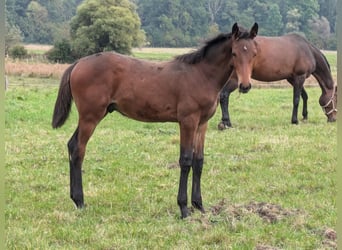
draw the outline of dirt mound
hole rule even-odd
[[[228,204],[223,200],[216,205],[212,206],[210,210],[215,215],[219,215],[224,209],[229,214],[237,218],[241,217],[245,214],[252,213],[256,214],[261,217],[265,221],[270,223],[274,223],[286,217],[292,216],[300,213],[300,211],[296,209],[285,209],[278,205],[273,204],[265,202],[257,202],[253,201],[247,204]]]

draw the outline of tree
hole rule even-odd
[[[276,4],[270,4],[267,8],[268,15],[266,15],[266,19],[262,22],[260,26],[262,27],[259,33],[267,36],[276,36],[281,35],[283,29],[282,18],[282,17],[280,13],[279,6]]]
[[[184,47],[197,45],[200,39],[207,36],[209,32],[209,27],[210,19],[208,9],[207,0],[167,0],[163,1],[157,0],[139,0],[139,6],[138,11],[142,21],[142,27],[146,32],[148,41],[152,46],[167,47]]]
[[[336,8],[337,0],[318,0],[320,6],[319,15],[319,16],[323,16],[327,18],[330,24],[330,29],[332,33],[337,32],[335,31],[336,13]]]
[[[22,41],[22,35],[20,30],[17,26],[13,25],[10,24],[7,19],[7,15],[6,14],[5,31],[5,54],[6,56],[9,52],[9,49],[14,46],[20,44]]]
[[[321,18],[317,18],[309,21],[310,32],[308,35],[308,39],[321,49],[326,48],[327,46],[327,42],[329,41],[330,37],[330,25],[328,19],[322,16]]]
[[[31,42],[37,42],[43,44],[50,44],[52,43],[51,34],[51,28],[49,27],[48,12],[46,8],[35,1],[31,1],[27,7],[27,9],[26,14],[28,23],[30,24],[28,32],[26,35],[26,41]]]
[[[77,57],[80,57],[91,54],[104,51],[114,50],[118,52],[127,54],[131,53],[131,47],[139,45],[142,41],[142,32],[140,29],[140,19],[136,12],[136,6],[127,0],[86,0],[77,8],[76,16],[71,19],[71,42],[73,51]]]
[[[293,32],[299,32],[300,30],[300,19],[301,15],[299,10],[296,8],[293,9],[288,11],[287,14],[286,32],[288,33]]]
[[[82,0],[60,0],[56,1],[38,0],[6,0],[6,16],[10,27],[15,27],[22,35],[23,42],[38,43],[46,43],[51,44],[56,40],[69,37],[69,23],[71,18],[75,15],[77,6]]]

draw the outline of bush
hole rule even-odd
[[[20,45],[16,45],[9,49],[9,53],[10,57],[14,58],[15,59],[19,59],[17,58],[21,59],[27,57],[28,53],[28,52],[24,46]]]
[[[47,59],[54,62],[63,63],[70,63],[74,61],[74,57],[72,53],[71,48],[70,42],[66,39],[62,39],[64,40],[58,41],[55,43],[53,48],[46,53]]]
[[[335,34],[335,36],[333,35],[332,34],[326,42],[326,49],[331,50],[337,50],[337,38]]]

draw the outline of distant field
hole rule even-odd
[[[115,112],[107,116],[98,126],[88,145],[83,171],[83,179],[86,209],[76,211],[69,197],[69,170],[66,144],[77,125],[77,112],[73,106],[70,118],[61,129],[53,130],[50,125],[53,108],[58,89],[58,79],[10,76],[11,84],[6,92],[5,115],[6,194],[5,229],[5,239],[6,249],[228,249],[336,249],[336,181],[337,158],[336,146],[337,124],[328,124],[318,102],[321,91],[318,87],[307,89],[309,100],[308,104],[309,120],[298,125],[290,125],[292,105],[292,89],[253,89],[246,95],[231,94],[230,113],[234,128],[224,131],[217,131],[220,114],[219,110],[210,121],[206,138],[205,159],[202,180],[202,193],[207,214],[196,211],[186,220],[181,220],[176,200],[179,176],[179,129],[176,123],[143,123],[128,119]]]
[[[6,58],[5,65],[5,71],[7,75],[27,76],[36,77],[47,77],[60,78],[62,74],[68,65],[66,64],[54,64],[33,60],[35,59],[28,59],[17,61],[19,60],[14,61]],[[178,55],[190,52],[197,48],[134,48],[132,51],[132,55],[137,58],[141,59],[158,61],[162,61],[171,60],[177,55]],[[330,64],[332,72],[333,77],[336,82],[337,72],[337,51],[323,51],[327,58]],[[30,53],[34,53],[43,54],[52,47],[48,45],[37,45],[31,44],[26,46]],[[317,85],[317,81],[312,77],[306,80],[306,84]],[[286,81],[282,81],[273,83],[274,86],[289,86]],[[270,84],[265,84],[260,82],[254,81],[259,87],[266,86],[270,86]]]
[[[45,53],[53,47],[52,45],[48,45],[34,44],[26,44],[24,47],[28,50],[29,54],[43,54]]]

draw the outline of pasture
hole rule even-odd
[[[69,170],[66,144],[76,127],[77,113],[74,106],[70,118],[61,129],[53,130],[50,123],[59,80],[52,78],[28,78],[24,76],[9,76],[10,86],[6,93],[5,117],[6,191],[6,248],[11,249],[336,249],[335,229],[337,217],[336,205],[337,129],[336,124],[328,124],[318,102],[321,91],[317,84],[307,88],[309,117],[306,123],[300,122],[298,126],[290,124],[292,105],[292,88],[253,88],[248,94],[240,95],[236,92],[231,95],[230,110],[235,128],[223,131],[216,130],[221,115],[219,109],[210,121],[206,138],[204,166],[202,178],[202,192],[206,214],[195,211],[188,219],[180,220],[176,202],[179,174],[178,160],[179,154],[179,129],[176,123],[142,123],[128,119],[115,112],[101,122],[89,142],[83,168],[83,178],[86,208],[82,210],[76,210],[69,196]]]

